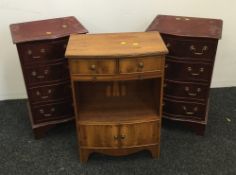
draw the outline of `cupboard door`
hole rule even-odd
[[[120,132],[121,147],[123,148],[130,147],[147,146],[150,145],[158,144],[159,142],[160,121],[153,121],[149,122],[141,123],[129,124],[125,124],[121,125]]]
[[[119,139],[117,138],[118,134],[118,125],[98,125],[94,124],[84,125],[79,124],[80,146],[82,148],[118,148],[119,143]]]

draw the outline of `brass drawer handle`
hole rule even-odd
[[[36,71],[32,71],[31,75],[34,76],[38,75],[37,74]]]
[[[46,77],[42,75],[40,75],[36,77],[39,79],[44,79]]]
[[[32,54],[32,50],[28,50],[27,52],[29,56],[30,55]]]
[[[114,140],[119,140],[119,137],[118,136],[114,136]]]
[[[33,60],[34,59],[42,58],[40,56],[32,56]]]
[[[51,114],[44,114],[44,117],[51,117],[53,115]]]
[[[45,49],[43,48],[41,49],[40,50],[41,53],[45,53]]]
[[[140,69],[144,68],[144,63],[143,62],[139,62],[138,65],[138,66]]]
[[[120,139],[124,140],[126,138],[125,135],[121,135],[120,138]]]
[[[194,52],[193,53],[193,54],[198,55],[203,55],[205,52],[206,51],[208,50],[208,46],[204,45],[206,46],[203,46],[203,49],[202,47],[201,52],[196,52],[197,48],[196,50],[196,47],[193,45],[190,46],[190,51]]]
[[[191,73],[192,76],[199,76],[201,74],[199,73]]]
[[[167,48],[170,48],[171,46],[170,42],[169,44],[168,42],[166,45]]]
[[[197,96],[197,93],[190,93],[189,91],[188,95],[193,97]]]
[[[95,71],[96,70],[96,66],[97,65],[93,64],[90,66],[90,70]]]
[[[194,115],[194,112],[187,112],[186,110],[185,114],[188,115]]]
[[[196,111],[197,112],[198,111],[198,107],[194,107],[193,110],[194,111],[188,111],[186,106],[182,106],[183,110],[184,110],[186,115],[194,115]]]
[[[117,135],[119,136],[114,136],[114,140],[123,140],[127,137],[124,135]]]
[[[46,99],[50,96],[43,96],[40,98],[45,99]]]
[[[203,67],[199,68],[199,71],[197,72],[192,72],[193,68],[192,70],[192,67],[187,67],[188,72],[193,76],[199,76],[203,71],[204,73],[204,68]]]
[[[196,93],[190,92],[189,93],[190,89],[187,85],[185,88],[185,92],[186,91],[188,95],[193,97],[199,95]],[[200,92],[201,90],[201,88],[197,88],[197,92]]]
[[[165,69],[166,69],[170,66],[168,64],[165,64]]]

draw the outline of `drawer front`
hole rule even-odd
[[[68,65],[66,61],[63,62],[55,64],[42,66],[34,67],[29,67],[25,68],[25,76],[27,84],[32,85],[49,82],[62,80],[69,79],[69,74]]]
[[[164,84],[164,92],[165,96],[166,96],[183,99],[193,99],[197,100],[206,101],[207,98],[209,93],[209,86],[206,84],[194,83],[184,82],[172,81],[166,80]]]
[[[125,74],[136,73],[150,72],[161,71],[162,69],[164,57],[145,57],[141,58],[132,58],[120,59],[119,62],[119,69],[121,74]]]
[[[127,124],[121,125],[120,133],[119,135],[121,142],[121,147],[125,148],[128,147],[144,146],[147,145],[157,144],[159,143],[160,125],[160,121],[152,121],[154,122],[150,122],[131,124]]]
[[[217,40],[213,41],[204,41],[204,39],[188,40],[180,39],[166,38],[165,36],[164,41],[169,51],[169,55],[174,56],[196,58],[200,59],[213,60],[215,56],[217,47]]]
[[[165,68],[166,66],[165,73],[165,78],[167,79],[185,81],[199,81],[210,82],[212,73],[213,66],[211,64],[198,62],[191,62],[179,61],[175,61],[171,59],[167,58]]]
[[[106,60],[71,60],[70,62],[71,74],[78,75],[112,75],[116,73],[116,61],[113,59],[108,59]]]
[[[35,123],[47,122],[48,121],[57,120],[67,118],[69,118],[73,116],[73,110],[72,101],[68,101],[64,102],[55,104],[43,105],[33,105],[32,109],[32,113],[33,117]]]
[[[48,62],[64,58],[65,51],[67,44],[68,40],[66,39],[63,40],[47,41],[36,42],[32,42],[20,45],[20,53],[22,56],[23,64],[33,64],[37,62]]]
[[[118,148],[119,142],[120,141],[116,139],[116,137],[118,134],[118,125],[79,125],[79,135],[80,147],[93,148]]]
[[[165,115],[176,118],[189,119],[200,120],[204,120],[205,118],[206,110],[206,106],[205,104],[188,102],[179,101],[171,100],[164,99],[164,106],[163,111],[164,115]]]
[[[53,101],[63,99],[70,97],[71,97],[71,89],[70,82],[66,82],[66,83],[57,84],[37,87],[31,88],[30,88],[28,92],[32,103],[38,103],[48,101]]]

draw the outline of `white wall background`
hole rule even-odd
[[[8,24],[15,23],[50,18],[68,16],[76,16],[84,26],[92,33],[121,32],[144,31],[157,14],[164,14],[186,16],[206,17],[211,18],[220,18],[224,20],[223,38],[219,43],[212,83],[212,87],[221,87],[236,86],[236,55],[235,51],[236,41],[235,33],[236,29],[236,0],[230,0],[225,1],[219,0],[68,0],[64,1],[54,0],[0,0],[0,100],[9,99],[26,98],[26,92],[16,48],[12,43],[11,37]]]

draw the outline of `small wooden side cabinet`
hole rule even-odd
[[[126,155],[132,153],[142,150],[149,150],[153,157],[158,157],[160,149],[160,133],[162,110],[162,91],[164,71],[165,57],[167,49],[158,32],[151,32],[147,33],[131,33],[109,34],[71,35],[66,52],[66,57],[68,58],[73,92],[74,107],[76,115],[76,122],[80,156],[81,162],[86,162],[89,156],[92,152],[96,152],[116,156]]]
[[[75,17],[66,17],[64,18],[60,18],[38,21],[14,24],[11,25],[10,28],[13,40],[17,47],[25,82],[28,98],[28,106],[31,123],[35,138],[40,138],[44,136],[49,129],[57,124],[73,120],[74,116],[72,102],[72,98],[70,84],[70,80],[68,68],[68,63],[64,55],[68,40],[70,34],[74,33],[83,34],[88,32],[79,22]]]
[[[198,135],[204,135],[204,133],[208,118],[209,98],[209,94],[214,62],[217,49],[218,39],[221,39],[223,21],[215,19],[198,18],[188,17],[174,16],[158,15],[148,28],[147,31],[159,31],[169,51],[169,53],[166,58],[165,73],[164,104],[165,103],[163,111],[164,118],[181,122],[191,127]]]

